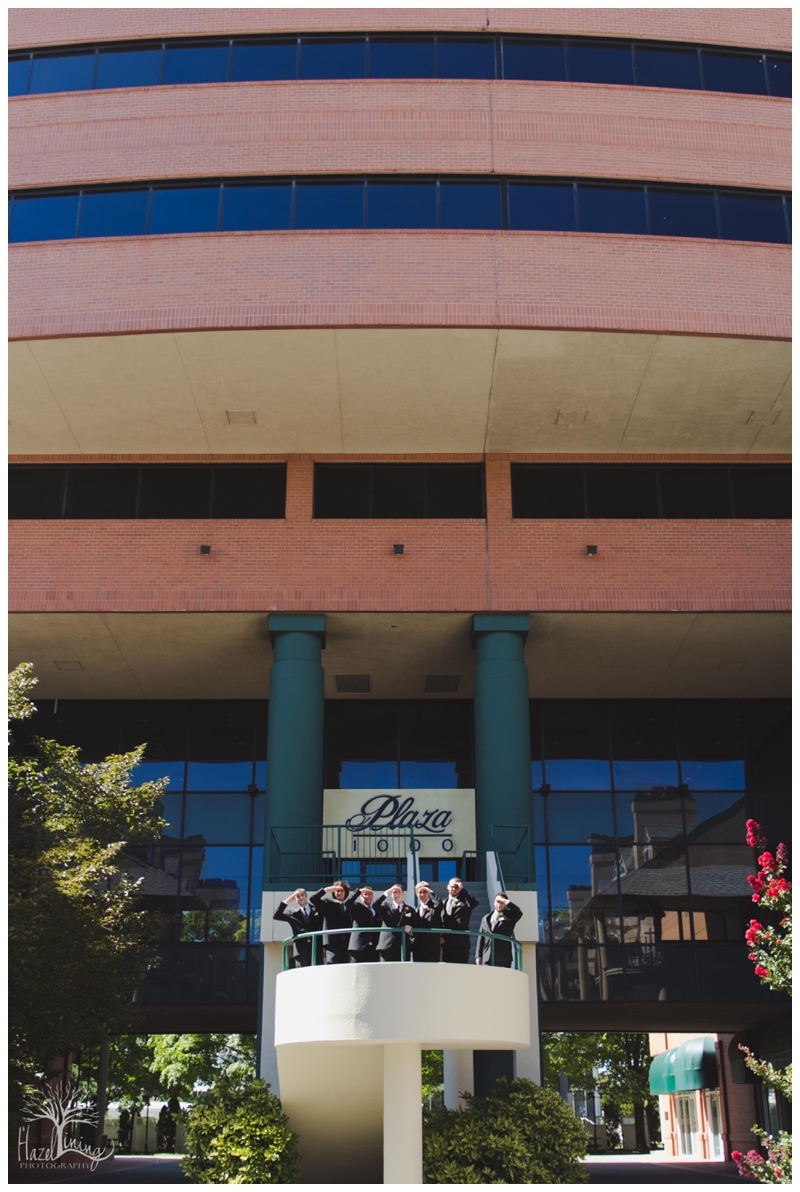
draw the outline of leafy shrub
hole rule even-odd
[[[182,1164],[192,1182],[227,1184],[293,1183],[298,1181],[299,1165],[296,1136],[288,1129],[286,1116],[282,1113],[280,1101],[262,1080],[253,1080],[248,1086],[237,1088],[221,1085],[196,1096],[188,1117],[187,1136],[187,1155]]]
[[[579,1160],[586,1154],[586,1133],[562,1097],[523,1078],[509,1084],[503,1080],[488,1097],[466,1096],[468,1108],[462,1111],[436,1110],[424,1114],[423,1143],[424,1182],[443,1184],[552,1184],[585,1182],[588,1176]]]

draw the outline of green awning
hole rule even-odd
[[[652,1094],[665,1094],[718,1087],[719,1082],[714,1039],[708,1036],[690,1040],[653,1057],[649,1073],[649,1087]]]

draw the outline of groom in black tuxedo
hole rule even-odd
[[[307,932],[322,931],[323,922],[319,911],[309,903],[309,897],[305,889],[298,889],[286,901],[281,901],[273,916],[273,920],[289,922],[294,937]],[[313,939],[300,939],[293,944],[294,967],[308,967],[312,965]],[[320,938],[317,942],[317,964],[322,964],[324,960],[322,942]],[[289,904],[294,904],[294,910],[288,910]]]

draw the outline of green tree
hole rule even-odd
[[[508,1083],[503,1081],[485,1098],[466,1096],[467,1109],[463,1111],[440,1109],[423,1113],[423,1181],[434,1184],[552,1184],[586,1182],[587,1175],[581,1161],[586,1152],[586,1133],[566,1103],[554,1092],[522,1079]]]
[[[278,1099],[261,1080],[253,1080],[238,1087],[224,1083],[198,1096],[189,1112],[187,1131],[187,1156],[182,1163],[191,1181],[197,1183],[236,1184],[297,1183],[299,1172],[297,1137],[289,1129]]]
[[[439,1099],[443,1084],[443,1051],[422,1051],[421,1065],[422,1069],[422,1092],[423,1100],[430,1108],[434,1099]]]
[[[112,1037],[109,1068],[109,1098],[130,1106],[138,1106],[141,1102],[141,1093],[144,1089],[154,1098],[167,1100],[174,1095],[183,1100],[192,1100],[198,1092],[222,1084],[232,1087],[244,1087],[255,1078],[256,1056],[256,1036],[248,1034],[218,1034],[195,1034],[121,1035]]]
[[[143,908],[139,891],[120,863],[124,847],[158,837],[163,825],[156,808],[166,782],[161,781],[132,786],[132,773],[142,759],[145,747],[89,765],[82,765],[78,749],[35,737],[25,743],[15,738],[16,726],[36,713],[29,694],[36,682],[30,664],[23,664],[9,676],[9,968],[12,975],[10,1018],[10,1053],[18,1090],[50,1067],[55,1059],[79,1049],[97,1046],[105,1036],[122,1030],[129,1022],[129,999],[154,961],[147,957],[157,936],[158,920]]]

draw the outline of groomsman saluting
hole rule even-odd
[[[325,964],[349,964],[350,958],[348,949],[349,937],[343,930],[351,927],[350,907],[357,897],[357,892],[351,893],[349,884],[344,881],[337,881],[330,887],[320,889],[309,897],[311,904],[318,908],[323,919],[326,932],[336,931],[336,934],[325,934]]]
[[[442,903],[429,887],[427,882],[421,882],[415,887],[418,903],[413,915],[412,953],[414,962],[436,962],[440,961],[441,945],[441,937],[435,929],[441,927],[441,919]]]
[[[403,927],[406,933],[410,933],[413,924],[414,910],[404,902],[402,885],[395,884],[376,900],[375,905],[382,923],[388,927]],[[408,957],[410,949],[407,943],[404,950],[400,932],[381,932],[378,945],[378,951],[381,961],[400,961],[404,955]]]
[[[381,922],[373,905],[374,893],[372,887],[366,886],[358,890],[358,896],[349,908],[353,927],[379,927]],[[358,963],[374,962],[378,961],[377,950],[379,936],[377,932],[365,932],[354,930],[350,935],[348,948],[351,961]]]
[[[441,922],[442,929],[468,931],[472,912],[478,904],[478,900],[464,887],[459,878],[453,878],[448,882],[447,889],[448,896],[442,907]],[[444,935],[443,958],[446,963],[460,963],[465,964],[469,962],[470,940],[469,935]]]
[[[494,911],[483,917],[479,931],[507,937],[509,942],[504,939],[493,941],[486,936],[481,936],[477,942],[475,962],[479,965],[489,965],[497,967],[512,967],[512,957],[513,949],[510,940],[513,936],[514,926],[521,918],[523,913],[518,906],[509,900],[507,895],[501,893],[496,896],[494,902]],[[494,956],[492,960],[492,944],[494,944]]]
[[[302,888],[297,890],[287,900],[281,901],[273,916],[273,920],[289,922],[294,937],[307,932],[321,931],[322,927],[322,918],[316,907],[310,905],[308,893]],[[307,967],[312,965],[312,951],[314,943],[313,939],[302,939],[295,942],[292,949],[295,967]],[[321,940],[317,940],[317,964],[323,964],[323,952]],[[293,903],[293,910],[287,909]]]

